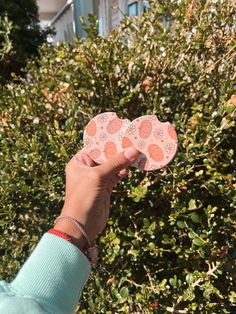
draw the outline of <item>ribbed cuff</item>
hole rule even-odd
[[[80,295],[85,284],[88,279],[91,269],[90,263],[83,253],[79,249],[69,242],[59,237],[52,234],[48,233],[44,234],[34,251],[22,267],[16,277],[11,284],[11,286],[15,292],[29,296],[34,297],[42,303],[46,308],[49,304],[51,308],[58,309],[58,313],[62,313],[69,314],[75,311]]]

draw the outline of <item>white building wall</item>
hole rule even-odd
[[[99,3],[99,32],[101,35],[105,35],[109,33],[111,26],[111,0],[100,0]]]
[[[113,28],[117,29],[120,23],[127,11],[127,0],[98,0],[99,2],[99,33],[102,35],[107,35]]]
[[[120,22],[119,17],[119,0],[114,0],[112,1],[111,16],[111,23],[112,28],[118,28]]]
[[[144,8],[143,10],[144,3],[148,3],[148,1],[140,0],[79,0],[75,1],[71,0],[66,0],[64,6],[56,13],[51,22],[51,26],[54,27],[56,33],[53,39],[54,42],[64,41],[69,42],[73,42],[74,37],[76,33],[80,36],[87,36],[83,31],[79,21],[79,15],[87,16],[89,12],[93,12],[98,15],[99,23],[99,33],[104,36],[108,34],[113,29],[118,28],[121,21],[124,17],[130,13],[129,7],[134,5],[137,9],[136,15],[142,15]]]
[[[60,16],[54,21],[53,21],[51,25],[54,29],[56,33],[54,37],[54,42],[64,41],[72,43],[75,33],[74,17],[73,4],[71,3],[61,16]]]
[[[119,21],[121,21],[127,14],[127,0],[118,0],[118,4],[119,8],[118,12],[119,16]]]

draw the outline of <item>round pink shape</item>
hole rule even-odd
[[[149,146],[148,144],[147,151],[152,159],[158,162],[162,161],[164,159],[164,155],[162,150],[158,145],[154,144],[150,144]]]
[[[118,118],[114,118],[114,119],[110,121],[107,125],[106,129],[109,134],[113,134],[117,132],[121,129],[122,125],[122,120]]]
[[[142,170],[149,171],[159,169],[163,167],[169,163],[173,159],[177,149],[177,136],[175,131],[172,125],[168,122],[163,123],[159,121],[155,115],[147,115],[138,118],[132,121],[126,129],[123,135],[122,142],[129,146],[128,144],[130,143],[142,153],[140,155],[132,165]]]
[[[85,130],[86,130],[87,134],[92,137],[95,136],[96,132],[96,123],[94,121],[90,121],[87,126]]]
[[[169,124],[168,129],[169,136],[174,140],[177,140],[177,136],[176,132],[171,124]]]
[[[132,142],[128,139],[130,138],[124,137],[123,136],[122,143],[122,147],[125,149],[133,146]]]
[[[85,129],[83,139],[85,148],[88,153],[93,160],[97,163],[101,164],[111,158],[115,153],[123,150],[122,143],[123,132],[130,122],[128,119],[119,119],[115,112],[105,112],[94,117],[88,124]],[[101,153],[98,155],[98,151]]]
[[[114,142],[110,141],[108,142],[106,142],[104,149],[105,155],[107,159],[107,160],[114,156],[117,152],[116,144]]]
[[[140,123],[139,130],[139,134],[142,139],[145,139],[149,137],[151,133],[152,129],[152,122],[149,120],[144,120]]]

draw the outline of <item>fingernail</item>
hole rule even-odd
[[[122,176],[127,174],[127,169],[122,169],[122,170],[118,173]]]
[[[130,161],[134,161],[138,156],[139,152],[136,148],[132,147],[128,148],[124,153],[124,156]]]

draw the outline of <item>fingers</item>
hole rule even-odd
[[[126,169],[121,169],[123,170],[119,171],[119,176],[122,177],[127,175],[128,174],[128,170],[125,168]]]
[[[125,151],[115,155],[115,156],[100,166],[99,165],[99,170],[102,176],[107,177],[111,177],[118,173],[123,169],[127,167],[138,157],[139,153],[139,151],[133,147],[131,147],[126,150]]]
[[[107,190],[108,188],[109,193],[111,193],[114,187],[126,176],[127,176],[128,172],[128,170],[126,169],[124,169],[120,171],[119,174],[115,174],[109,181],[107,185]],[[122,175],[121,173],[122,171]]]
[[[84,160],[86,165],[90,167],[93,167],[97,165],[91,158],[87,153],[83,153],[83,160]]]
[[[78,151],[74,156],[72,159],[74,158],[80,165],[84,165],[89,167],[93,167],[97,165],[90,157],[83,148],[82,150]]]

